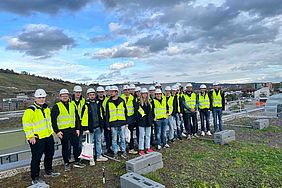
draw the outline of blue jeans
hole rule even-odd
[[[121,145],[121,151],[124,152],[126,151],[125,133],[125,125],[124,125],[120,127],[111,127],[112,135],[112,146],[114,154],[117,154],[118,152],[118,147],[117,138],[119,135],[119,141]]]
[[[145,148],[148,149],[150,148],[150,143],[151,131],[151,127],[143,127],[139,126],[139,150],[144,150],[144,136],[145,138]]]
[[[200,114],[201,126],[201,131],[205,131],[205,120],[206,122],[206,131],[210,131],[210,111],[207,109],[202,109],[204,110],[200,110]]]
[[[161,145],[161,142],[164,147],[167,143],[166,142],[167,137],[166,139],[166,131],[168,120],[166,119],[162,119],[164,120],[157,120],[155,125],[156,125],[155,129],[157,137],[157,145]]]
[[[178,113],[173,116],[173,117],[176,123],[177,131],[177,137],[180,139],[182,139],[183,126],[182,125],[183,121],[182,123],[182,118],[181,118],[179,113]]]
[[[171,114],[168,118],[168,122],[169,132],[169,140],[175,139],[174,138],[174,119],[172,115]]]
[[[220,108],[216,108],[212,109],[213,116],[214,128],[215,132],[218,132],[223,130],[222,123],[222,109]],[[217,122],[217,117],[218,119],[218,125]]]
[[[94,143],[95,150],[95,154],[97,158],[101,157],[102,153],[102,141],[101,143],[102,137],[101,138],[102,132],[100,127],[99,127],[97,128],[95,128],[93,133],[91,133],[90,138],[90,142],[93,143]]]

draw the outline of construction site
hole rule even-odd
[[[282,94],[278,93],[271,95],[265,96],[265,88],[262,96],[268,99],[262,104],[257,104],[261,97],[245,99],[244,107],[241,105],[242,101],[235,103],[240,105],[237,109],[230,108],[223,113],[223,123],[224,131],[227,131],[226,137],[214,135],[210,136],[201,136],[192,140],[176,141],[172,143],[170,148],[160,150],[163,159],[162,168],[156,169],[145,174],[147,178],[168,187],[278,187],[282,185],[282,115]],[[22,129],[21,120],[24,110],[18,111],[8,111],[0,113],[0,123],[1,129],[0,146],[1,150],[0,161],[0,183],[1,187],[28,187],[30,183],[29,178],[30,150],[25,138],[25,135]],[[60,177],[46,180],[51,187],[69,187],[69,181],[73,182],[71,187],[115,187],[120,187],[120,177],[126,173],[126,160],[110,160],[106,163],[89,166],[82,170],[76,169],[70,172],[63,172],[60,141],[55,136],[55,151],[54,161],[55,169],[63,174]],[[129,155],[129,159],[133,159],[137,156]],[[234,101],[228,104],[232,106]]]

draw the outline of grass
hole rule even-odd
[[[240,187],[244,188],[267,187],[282,187],[282,144],[272,145],[267,142],[273,142],[273,138],[277,139],[282,137],[281,126],[272,123],[272,126],[264,130],[257,130],[242,128],[236,128],[236,137],[237,141],[233,142],[228,145],[218,145],[213,143],[212,139],[207,137],[181,142],[177,141],[171,145],[171,148],[162,150],[164,166],[163,168],[144,176],[170,187],[192,187],[199,188]],[[63,174],[58,178],[50,179],[45,180],[53,187],[120,187],[119,181],[119,177],[125,173],[125,161],[119,163],[112,161],[105,163],[98,163],[93,167],[88,166],[84,169],[75,169],[68,173],[64,173],[62,165],[54,168]],[[22,187],[30,185],[29,173],[24,173],[7,179],[0,180],[0,187]],[[102,184],[102,169],[105,168],[106,180],[106,184]],[[249,131],[247,135],[245,131]],[[251,138],[248,134],[252,134]]]

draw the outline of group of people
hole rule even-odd
[[[47,94],[43,89],[37,89],[34,94],[35,100],[33,104],[26,109],[22,121],[27,140],[30,145],[32,155],[31,166],[31,172],[32,184],[44,182],[39,176],[41,158],[44,152],[45,177],[55,177],[61,174],[52,170],[52,162],[54,154],[54,142],[53,133],[55,132],[61,143],[65,171],[70,171],[70,167],[71,145],[73,149],[74,163],[73,167],[82,168],[86,165],[82,163],[79,158],[82,149],[83,135],[89,135],[94,147],[96,161],[107,161],[107,156],[111,154],[113,158],[117,159],[119,150],[121,153],[121,157],[127,159],[127,153],[145,155],[143,154],[153,152],[153,147],[159,150],[162,148],[170,148],[169,143],[173,143],[177,139],[182,141],[184,136],[189,140],[194,137],[198,137],[198,130],[197,111],[200,114],[201,126],[200,136],[212,135],[210,127],[210,112],[212,111],[214,123],[214,132],[222,131],[222,110],[224,110],[225,103],[224,94],[221,90],[218,83],[214,83],[214,88],[209,92],[206,85],[201,85],[199,93],[194,92],[192,84],[188,83],[184,88],[179,82],[171,87],[167,86],[162,91],[162,84],[157,84],[148,88],[143,88],[137,87],[133,84],[123,86],[121,96],[118,86],[109,86],[105,87],[99,86],[95,89],[90,87],[86,92],[87,98],[82,97],[82,86],[75,86],[72,97],[67,89],[61,89],[59,93],[60,101],[55,104],[51,110],[45,102]],[[107,155],[103,156],[102,151],[102,141],[106,141]],[[130,132],[130,140],[127,147],[125,131],[128,128]],[[184,128],[186,132],[184,135]]]

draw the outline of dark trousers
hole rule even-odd
[[[155,125],[151,126],[151,134],[150,143],[152,146],[156,145],[156,143],[157,137],[156,139],[157,136],[155,126],[156,128],[156,123],[154,120],[154,124]]]
[[[41,158],[43,154],[43,152],[45,156],[44,161],[45,172],[48,172],[52,170],[52,162],[54,154],[54,140],[52,134],[51,136],[46,138],[40,139],[36,139],[36,143],[32,145],[31,143],[30,146],[32,155],[31,164],[31,176],[32,180],[35,180],[38,176],[39,178],[40,166]]]
[[[107,150],[110,151],[110,147],[112,146],[112,137],[111,130],[108,130],[104,125],[104,134],[106,145]]]
[[[128,128],[130,131],[130,133],[131,137],[130,135],[129,150],[135,149],[134,148],[134,137],[133,139],[134,133],[134,129],[136,128],[136,132],[137,142],[139,139],[139,130],[137,126],[134,124],[136,123],[131,123],[133,124],[129,124]]]
[[[189,135],[194,134],[198,133],[197,132],[197,118],[196,114],[198,113],[184,113],[183,116],[184,124],[186,131]]]
[[[76,134],[76,130],[74,129],[65,129],[67,130],[62,130],[63,136],[61,140],[62,148],[62,154],[64,162],[65,163],[69,163],[69,159],[70,147],[71,149],[70,144],[73,148],[73,152],[74,158],[76,162],[79,161],[79,158],[78,158],[81,152],[81,150],[79,148],[79,138]]]
[[[210,111],[207,109],[202,109],[204,110],[200,110],[200,114],[201,126],[201,131],[205,131],[205,121],[206,123],[206,131],[210,131]]]

